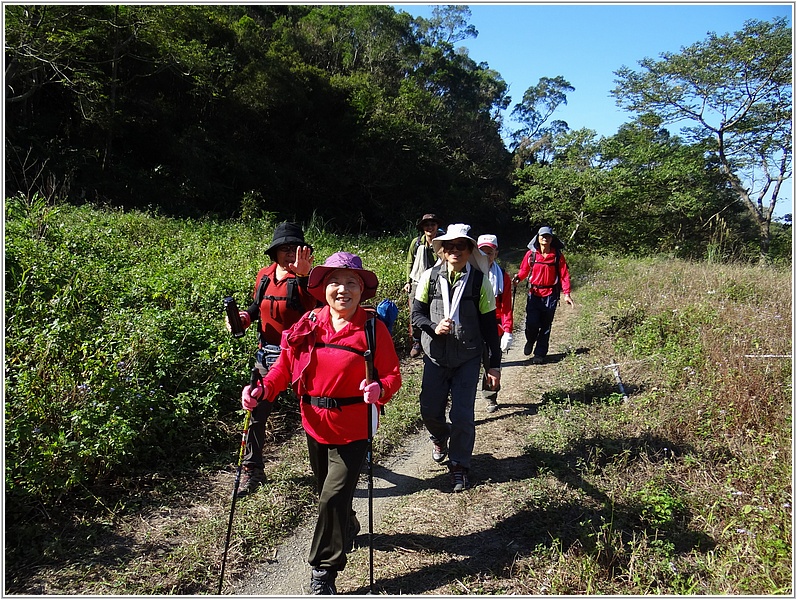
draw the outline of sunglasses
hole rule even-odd
[[[464,242],[445,242],[442,244],[444,252],[449,252],[453,250],[461,251],[470,250],[470,243],[462,241]]]

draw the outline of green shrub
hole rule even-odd
[[[256,271],[270,260],[263,254],[271,239],[273,223],[250,215],[248,221],[178,221],[139,212],[101,211],[86,207],[51,207],[43,202],[31,204],[20,199],[10,205],[6,227],[6,485],[11,510],[25,510],[29,500],[52,501],[80,487],[140,470],[191,469],[219,459],[219,451],[229,446],[229,424],[240,407],[238,397],[255,349],[254,333],[235,341],[223,327],[222,298],[232,294],[243,307],[250,301]],[[316,265],[338,249],[358,253],[380,279],[379,297],[401,298],[404,239],[398,238],[344,240],[328,235],[315,219],[307,227],[307,239],[315,246]],[[403,310],[395,329],[397,342],[406,336],[407,311]]]

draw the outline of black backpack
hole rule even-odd
[[[270,282],[269,277],[264,274],[259,283],[255,298],[255,302],[259,308],[264,299],[268,299],[274,301],[280,301],[285,300],[288,307],[301,313],[303,309],[299,295],[298,288],[298,281],[296,277],[290,278],[287,283],[287,296],[282,297],[266,295],[265,292]]]

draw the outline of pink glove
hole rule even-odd
[[[250,393],[250,386],[246,385],[242,390],[241,399],[241,403],[244,410],[252,410],[257,406],[258,402],[267,399],[266,389],[264,387],[262,381],[258,381],[254,389]]]
[[[361,383],[359,389],[363,391],[364,400],[368,404],[379,404],[379,400],[382,392],[381,386],[379,382],[375,381],[369,384],[365,379]]]
[[[248,312],[242,311],[240,311],[239,314],[244,330],[248,329],[251,324],[251,318]]]

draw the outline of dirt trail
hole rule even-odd
[[[533,475],[533,466],[524,457],[525,438],[537,424],[536,409],[540,396],[560,379],[560,363],[568,346],[567,331],[576,309],[563,304],[559,307],[553,327],[550,358],[544,365],[532,365],[523,354],[523,306],[516,307],[514,344],[503,360],[499,411],[488,413],[479,394],[476,403],[476,440],[468,490],[457,495],[451,492],[446,463],[438,464],[431,460],[431,444],[425,430],[409,439],[399,452],[374,466],[373,486],[374,536],[374,594],[410,594],[486,593],[492,576],[510,567],[519,547],[512,530],[512,520],[515,516],[511,502],[511,488]],[[232,583],[232,593],[240,595],[296,596],[308,593],[309,567],[306,561],[315,520],[313,516],[276,550],[274,560],[260,566],[243,581]],[[367,483],[364,476],[355,495],[354,507],[362,525],[355,551],[349,555],[349,563],[337,580],[338,594],[367,594],[369,590],[369,568]],[[479,590],[469,590],[461,580],[462,575],[475,576],[484,582]]]

